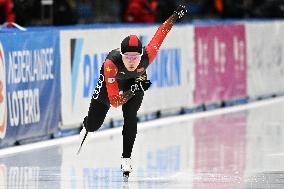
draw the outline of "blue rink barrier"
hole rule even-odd
[[[235,99],[224,101],[224,107],[227,107],[237,105],[244,104],[248,103],[248,97],[241,97],[237,99]]]
[[[2,66],[2,70],[5,74],[5,77],[1,76],[2,82],[6,84],[6,88],[4,92],[4,102],[1,106],[5,113],[2,115],[5,117],[0,140],[0,147],[10,146],[16,143],[23,143],[30,142],[34,140],[47,139],[58,130],[58,125],[60,117],[60,79],[59,44],[59,33],[55,31],[43,31],[39,32],[30,32],[2,33],[0,36],[0,50]]]

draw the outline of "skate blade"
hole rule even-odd
[[[128,182],[129,174],[129,172],[124,172],[123,175],[123,180],[124,182]]]

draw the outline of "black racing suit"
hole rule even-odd
[[[143,92],[135,93],[135,95],[130,91],[130,87],[138,77],[146,77],[146,69],[154,60],[163,41],[175,22],[178,18],[177,14],[174,13],[160,26],[151,40],[143,49],[143,54],[140,63],[135,71],[128,71],[123,64],[121,55],[119,49],[112,50],[108,55],[104,63],[101,68],[98,83],[93,95],[87,116],[84,120],[84,125],[87,131],[92,132],[98,130],[101,126],[111,105],[115,107],[122,106],[124,121],[122,135],[123,133],[123,151],[122,156],[128,159],[131,155],[133,146],[137,132],[137,114],[142,102],[144,94]]]

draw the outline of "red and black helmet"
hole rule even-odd
[[[121,42],[121,53],[124,54],[126,52],[137,52],[141,54],[142,54],[142,44],[138,37],[135,35],[131,35],[127,37]]]

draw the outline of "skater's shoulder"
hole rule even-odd
[[[107,56],[107,60],[108,59],[114,62],[115,63],[122,60],[121,59],[120,49],[118,48],[116,49],[111,50]]]
[[[119,48],[111,50],[107,56],[107,57],[112,56],[121,56],[120,51],[120,49]]]

